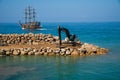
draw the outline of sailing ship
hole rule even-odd
[[[25,9],[25,22],[23,23],[19,22],[23,30],[24,29],[36,29],[41,28],[41,23],[37,21],[36,22],[36,18],[35,13],[36,15],[35,9],[29,6]]]

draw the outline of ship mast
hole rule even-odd
[[[35,22],[35,16],[36,12],[35,14],[35,9],[29,6],[25,9],[25,23],[28,23]]]
[[[31,11],[31,7],[29,5],[28,10],[28,18],[29,22],[31,22],[32,16]]]
[[[35,9],[33,7],[33,20],[35,23],[35,16],[36,12],[35,14]]]
[[[26,8],[25,11],[25,23],[28,23],[28,18],[27,17],[28,13]]]

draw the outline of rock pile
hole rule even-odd
[[[4,56],[7,55],[5,56],[16,55],[14,56],[19,55],[70,55],[72,53],[73,49],[68,48],[64,49],[61,49],[57,48],[53,49],[49,47],[45,47],[47,48],[34,49],[36,48],[26,48],[12,49],[7,50],[1,49],[0,51],[0,55],[2,56]]]
[[[53,36],[50,34],[34,34],[31,33],[27,34],[0,34],[0,46],[8,45],[15,44],[24,44],[33,45],[37,45],[41,42],[43,41],[44,42],[51,43],[52,44],[57,42],[58,41],[58,37],[57,36]]]
[[[29,33],[31,34],[5,34],[0,35],[0,56],[9,56],[26,55],[44,55],[48,56],[52,55],[63,56],[80,56],[97,55],[104,54],[108,52],[108,49],[102,48],[99,47],[91,44],[85,43],[80,43],[78,47],[78,45],[74,46],[69,46],[61,48],[57,48],[54,46],[55,47],[51,46],[54,45],[59,42],[59,40],[57,36],[53,36],[49,34],[33,34]],[[7,48],[3,48],[4,46],[8,47],[6,46],[19,45],[33,45],[31,46],[35,45],[35,46],[40,44],[42,43],[46,43],[42,45],[47,45],[45,46],[41,46],[41,44],[39,48],[28,47],[22,48],[24,47]],[[48,45],[49,43],[49,47]]]
[[[72,56],[84,56],[91,55],[95,55],[99,54],[97,55],[103,54],[108,52],[108,49],[96,47],[95,46],[90,49],[92,50],[88,50],[91,48],[87,47],[82,48],[84,47],[82,47],[77,49],[78,48],[60,48],[62,49],[58,48],[54,48],[54,49],[49,47],[37,49],[35,48],[20,48],[16,49],[18,48],[12,49],[5,49],[7,50],[3,49],[0,49],[0,55],[3,56],[11,56],[15,55],[13,56],[22,55],[50,55],[48,56],[52,55],[56,55],[67,56],[71,55]],[[90,44],[89,46],[91,46]]]

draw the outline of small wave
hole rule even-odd
[[[42,29],[36,29],[39,30],[49,30],[45,28],[40,28]]]
[[[24,30],[26,28],[21,28]]]

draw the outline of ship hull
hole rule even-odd
[[[41,28],[41,24],[38,22],[32,22],[24,24],[20,23],[20,24],[23,30],[24,29],[37,29]]]

